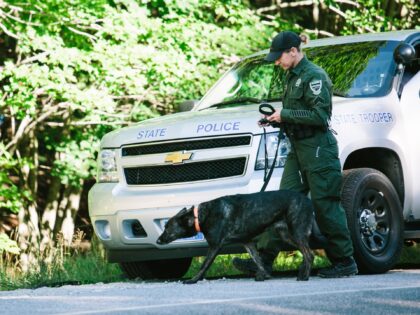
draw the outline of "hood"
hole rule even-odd
[[[116,130],[104,136],[101,143],[101,148],[117,148],[124,145],[182,139],[215,136],[250,133],[248,134],[259,134],[263,133],[263,129],[258,126],[257,122],[261,116],[258,110],[258,104],[252,105],[237,106],[229,108],[217,108],[198,111],[185,112],[168,115],[143,121],[135,125]],[[339,129],[344,127],[349,124],[363,123],[380,122],[390,122],[392,118],[389,113],[383,113],[383,108],[385,104],[392,102],[393,97],[392,92],[390,95],[380,98],[351,98],[333,97],[333,111],[331,119],[331,124],[333,129]],[[266,132],[273,132],[278,130],[271,127],[267,127]],[[279,103],[274,106],[278,107]]]
[[[258,126],[257,122],[261,116],[258,110],[258,105],[247,105],[221,109],[211,109],[200,111],[195,111],[172,114],[156,118],[143,121],[133,126],[127,127],[111,132],[104,136],[101,143],[101,148],[116,148],[124,145],[142,143],[180,139],[223,135],[242,134],[247,133],[258,134],[263,132],[263,129]],[[267,132],[278,130],[268,127]]]

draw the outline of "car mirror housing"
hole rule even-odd
[[[394,51],[394,59],[397,63],[406,65],[410,63],[415,59],[416,59],[416,53],[414,47],[411,45],[406,43],[402,43],[396,47]]]
[[[181,102],[179,106],[179,111],[182,112],[191,111],[195,106],[198,102],[198,100],[187,100],[182,102]]]

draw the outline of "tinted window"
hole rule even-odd
[[[334,91],[347,97],[385,96],[390,90],[396,65],[393,59],[393,51],[399,42],[382,42],[367,42],[309,48],[305,50],[307,57],[312,61],[323,68],[329,75],[334,85]]]
[[[393,57],[393,52],[398,42],[375,41],[371,42],[353,43],[338,45],[307,48],[303,51],[311,61],[320,66],[328,73],[334,85],[334,94],[346,97],[376,97],[388,94],[392,86],[392,82],[396,67]],[[217,103],[249,97],[263,101],[282,98],[283,90],[283,85],[285,73],[280,67],[264,61],[264,55],[245,59],[232,68],[212,89],[202,100],[200,104],[200,110]],[[243,105],[243,102],[238,102],[238,105]]]

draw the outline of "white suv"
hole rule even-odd
[[[89,212],[96,233],[107,249],[109,262],[118,262],[129,277],[156,278],[180,277],[188,270],[192,257],[206,254],[207,245],[201,234],[194,238],[179,240],[163,247],[155,243],[162,231],[165,221],[183,208],[224,195],[256,192],[262,188],[265,169],[265,148],[263,130],[257,126],[259,102],[267,102],[276,107],[281,106],[283,70],[263,61],[266,50],[243,59],[228,71],[190,111],[152,119],[109,133],[102,139],[98,162],[98,180],[89,193]],[[302,48],[308,58],[325,69],[334,83],[333,113],[330,125],[337,133],[344,176],[341,201],[346,211],[355,249],[355,257],[361,271],[374,273],[387,271],[398,261],[404,239],[420,239],[420,122],[420,76],[419,71],[420,31],[404,31],[314,40]],[[289,142],[285,139],[280,142],[275,168],[267,190],[278,189],[285,159],[289,149]],[[273,161],[277,145],[278,129],[267,127],[267,156],[269,166]],[[225,254],[242,251],[240,247],[233,245],[224,249]],[[322,237],[315,238],[314,247],[322,246]]]

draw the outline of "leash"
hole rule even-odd
[[[280,127],[278,138],[275,154],[272,165],[271,165],[270,169],[267,174],[268,164],[268,155],[267,150],[266,133],[266,129],[264,128],[263,127],[264,131],[265,153],[265,158],[264,177],[264,183],[260,191],[260,192],[264,192],[269,182],[273,172],[278,154],[278,150],[279,146],[282,136],[283,131]]]
[[[280,127],[279,131],[277,144],[273,161],[269,171],[267,173],[268,165],[268,159],[266,130],[263,126],[264,136],[265,153],[264,178],[264,183],[260,191],[261,192],[265,191],[273,172],[278,154],[278,150],[280,142],[282,138],[283,132],[283,128],[282,124],[274,123],[270,125],[274,127]],[[260,113],[268,116],[272,115],[275,111],[271,105],[267,103],[261,103],[259,107]],[[267,123],[268,121],[264,118],[259,121],[262,123]]]

